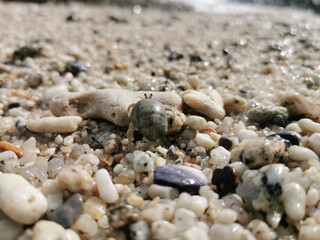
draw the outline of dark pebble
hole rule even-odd
[[[34,58],[35,57],[41,55],[42,47],[40,43],[36,41],[28,45],[22,47],[14,51],[13,56],[13,60],[23,60],[28,57]]]
[[[123,23],[121,24],[127,23],[127,20],[124,18],[112,16],[109,16],[109,20],[116,23]]]
[[[26,122],[22,119],[18,119],[15,124],[16,128],[20,131],[23,132],[27,131],[26,124]]]
[[[109,224],[114,228],[118,228],[123,227],[139,220],[139,213],[137,209],[130,205],[121,205],[110,209],[110,215]]]
[[[135,141],[139,141],[142,140],[143,136],[139,131],[135,131],[134,130],[133,135]]]
[[[168,148],[170,149],[166,152],[168,153],[166,154],[168,159],[173,160],[177,160],[179,158],[175,153],[173,150],[174,149]]]
[[[78,14],[74,12],[71,12],[69,16],[67,16],[66,21],[71,22],[75,22],[80,20],[80,18]]]
[[[90,63],[84,61],[78,60],[71,60],[73,61],[68,61],[66,64],[66,71],[72,72],[71,73],[75,76],[76,76],[81,72],[88,72],[90,69]]]
[[[8,109],[16,108],[20,107],[20,103],[18,102],[12,102],[14,103],[10,103],[8,106]]]
[[[285,127],[285,122],[282,116],[280,115],[276,115],[272,120],[272,124],[275,125],[279,126],[280,127]]]
[[[231,148],[233,143],[232,140],[227,137],[224,136],[220,137],[220,138],[218,143],[220,147],[221,146],[228,150]]]
[[[181,54],[175,51],[171,51],[169,56],[168,57],[168,61],[177,61],[183,58],[184,58],[183,54]]]
[[[189,55],[190,62],[201,62],[204,60],[200,57],[202,56],[194,55]]]
[[[289,141],[292,145],[299,145],[299,140],[296,134],[289,132],[278,132],[280,133],[271,134],[267,136],[267,139],[271,139],[278,135],[279,136],[284,139]]]
[[[78,217],[79,217],[82,212],[83,208],[83,202],[81,194],[77,193],[71,196],[65,203],[49,214],[47,215],[47,219],[51,221],[53,221],[59,224],[65,228],[70,228]]]
[[[174,165],[167,165],[156,168],[154,172],[154,183],[162,185],[169,186],[176,188],[181,191],[192,193],[198,193],[198,191],[201,186],[208,185],[207,179],[200,170],[195,169],[191,167]]]
[[[237,178],[234,171],[231,167],[227,166],[226,166],[222,169],[216,169],[213,171],[212,180],[212,184],[216,186],[217,188],[217,193],[218,193],[220,197],[222,197],[229,193],[234,191],[237,186]]]

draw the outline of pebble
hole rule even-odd
[[[96,181],[99,194],[100,198],[107,203],[112,203],[117,201],[119,197],[118,193],[113,183],[109,173],[106,169],[99,169],[96,173],[94,177],[95,181]]]
[[[219,211],[218,215],[215,221],[217,223],[230,224],[234,223],[237,219],[237,214],[234,210],[230,209],[224,209],[220,211]]]
[[[178,231],[180,233],[195,225],[197,221],[197,218],[195,214],[190,210],[183,208],[178,208],[175,213],[174,220],[173,218],[173,223],[176,227]]]
[[[13,220],[19,223],[24,224],[31,224],[38,220],[42,215],[46,212],[48,204],[46,199],[44,195],[21,176],[16,174],[8,173],[0,174],[0,209],[9,217]]]
[[[76,131],[82,121],[82,118],[77,116],[65,116],[63,117],[46,117],[34,120],[31,120],[27,121],[27,126],[26,124],[27,129],[33,132],[44,133],[68,133]]]
[[[170,240],[176,237],[178,233],[177,227],[173,224],[167,221],[162,220],[158,220],[158,221],[153,222],[151,226],[151,231],[153,238],[153,239],[166,240]]]
[[[286,184],[284,188],[285,193],[283,201],[284,210],[288,217],[294,221],[298,221],[302,219],[303,218],[305,214],[306,200],[306,193],[303,187],[297,183],[293,182],[289,182],[291,183]]]
[[[289,141],[291,144],[292,145],[299,145],[299,139],[295,133],[289,132],[280,132],[272,134],[271,134],[266,137],[267,139],[271,139],[275,137],[275,136],[279,136],[284,139]]]
[[[51,104],[52,100],[56,97],[60,95],[65,96],[63,95],[68,94],[68,90],[67,85],[63,84],[62,84],[48,88],[43,94],[43,96],[42,98],[44,102]],[[59,115],[57,116],[62,116],[60,115]]]
[[[249,231],[244,228],[239,224],[238,223],[228,224],[214,223],[216,224],[213,224],[209,231],[209,236],[211,240],[219,239],[220,240],[231,240],[229,239],[236,240],[240,240],[244,239],[249,240],[256,240],[256,239]]]
[[[302,131],[299,125],[295,122],[293,123],[288,124],[285,128],[285,131],[289,131],[299,133],[303,132]]]
[[[229,113],[242,113],[246,111],[247,109],[247,100],[244,98],[239,96],[228,94],[224,94],[223,97],[224,106],[225,110]]]
[[[63,234],[65,233],[65,229],[60,225],[54,222],[45,220],[40,220],[40,221],[36,223],[33,229],[33,240],[42,240],[46,239],[51,240],[58,240],[62,239]]]
[[[189,194],[185,192],[182,192],[177,200],[177,204],[176,207],[179,208],[183,208],[191,210],[197,217],[201,217],[204,213],[208,206],[208,201],[205,197],[197,195],[192,196]]]
[[[200,132],[196,133],[195,140],[197,144],[207,149],[212,149],[215,145],[215,143],[208,134],[198,133]]]
[[[281,115],[276,115],[272,120],[272,125],[276,125],[280,127],[285,127],[286,124],[285,121]]]
[[[302,118],[304,119],[300,119],[297,123],[303,132],[307,134],[310,133],[320,133],[320,123],[315,122],[310,119],[306,118]]]
[[[172,187],[166,186],[162,186],[157,184],[153,184],[149,186],[148,191],[148,195],[152,198],[158,197],[162,199],[174,199],[178,197],[179,195],[179,191],[176,189]]]
[[[301,162],[302,161],[306,161],[314,159],[319,161],[319,158],[316,153],[315,153],[311,150],[308,148],[294,145],[294,146],[289,147],[288,151],[289,157],[292,160]]]
[[[232,140],[230,138],[223,136],[220,137],[218,142],[219,146],[223,147],[228,150],[231,149],[231,148],[233,144]]]
[[[183,101],[191,108],[196,111],[212,119],[219,118],[217,119],[222,119],[225,115],[225,109],[224,111],[223,101],[221,97],[217,91],[213,89],[207,89],[202,92],[191,90],[184,91],[182,94]]]
[[[91,192],[93,185],[93,180],[91,176],[84,170],[74,166],[71,167],[62,169],[59,173],[57,179],[58,177],[58,182],[61,187],[68,190],[69,191],[74,193],[81,192],[88,193],[86,192]]]
[[[168,221],[172,220],[173,217],[175,212],[175,208],[171,205],[159,202],[157,200],[153,200],[148,206],[148,208],[142,211],[141,214],[143,216],[144,220],[150,223],[160,220],[164,220]]]
[[[222,169],[215,169],[212,174],[212,181],[211,179],[212,184],[216,186],[217,188],[217,192],[221,198],[229,193],[234,191],[237,186],[237,178],[234,170],[229,166],[226,166]]]
[[[277,238],[277,236],[275,232],[264,222],[258,219],[251,220],[247,227],[256,238],[258,240],[273,240]]]
[[[288,94],[283,97],[281,101],[281,104],[287,108],[289,113],[290,117],[295,118],[300,118],[302,117],[311,119],[317,122],[320,122],[320,107],[316,104],[310,100],[309,100],[302,95],[300,94],[295,93],[293,94]]]
[[[133,169],[137,172],[149,172],[153,171],[154,167],[154,162],[150,155],[144,152],[139,152],[135,157],[134,155],[133,164]]]
[[[281,116],[285,122],[288,117],[288,113],[287,109],[283,107],[273,106],[258,106],[250,109],[247,114],[248,114],[249,121],[258,123],[262,125],[271,124],[272,124],[273,119],[277,116]]]
[[[182,235],[181,235],[184,240],[209,240],[208,234],[205,230],[198,226],[192,226],[192,227],[183,232]]]
[[[15,153],[18,158],[22,158],[24,155],[24,151],[21,149],[6,141],[0,141],[0,152],[2,152],[11,151]]]
[[[287,149],[286,141],[279,137],[274,137],[276,138],[269,139],[262,137],[258,138],[252,139],[247,139],[242,142],[235,148],[231,152],[231,161],[234,162],[240,161],[245,163],[249,168],[255,168],[278,162],[279,161],[284,159],[288,156]]]
[[[298,239],[301,240],[319,240],[320,232],[320,225],[318,224],[316,225],[302,225],[300,229]]]
[[[77,193],[71,196],[68,200],[64,202],[64,204],[47,215],[47,219],[51,221],[55,222],[59,224],[65,228],[68,228],[72,226],[72,225],[82,212],[83,206],[83,202],[81,194]]]
[[[104,216],[106,213],[106,203],[98,197],[93,196],[89,198],[88,198],[84,204],[83,207],[83,213],[85,213],[91,216],[92,219],[97,220]]]
[[[319,191],[317,189],[313,188],[309,188],[309,189],[306,196],[306,205],[309,206],[315,206],[317,203],[319,199]]]
[[[37,88],[40,84],[41,86],[41,84],[43,80],[43,75],[41,73],[37,72],[32,72],[27,75],[26,74],[25,80],[27,84],[28,87],[33,88]]]
[[[154,172],[154,183],[162,185],[169,186],[176,188],[181,191],[184,191],[193,193],[198,192],[200,187],[209,184],[204,174],[199,170],[191,167],[175,165],[167,165],[156,168]]]
[[[150,233],[148,224],[143,220],[141,220],[137,222],[130,225],[129,229],[130,233],[130,239],[135,240],[149,240],[150,238]]]
[[[306,146],[313,151],[319,156],[320,156],[320,150],[319,146],[320,138],[320,133],[314,133],[307,139],[306,144]]]
[[[82,235],[84,235],[85,238],[89,238],[95,236],[98,232],[98,226],[97,222],[90,217],[91,216],[87,214],[83,214],[79,216],[74,224],[73,223],[72,229],[78,233]]]
[[[186,125],[188,126],[192,129],[198,131],[203,129],[206,128],[206,123],[207,123],[205,118],[201,117],[202,116],[190,115],[192,116],[188,116],[186,121]]]
[[[214,148],[214,149],[210,151],[210,157],[211,157],[208,162],[211,164],[213,164],[218,167],[223,167],[227,165],[228,165],[229,162],[231,157],[231,152],[230,152],[223,147],[219,146],[220,147]]]
[[[265,212],[268,212],[275,209],[279,204],[283,190],[283,182],[285,177],[286,171],[286,167],[282,164],[273,164],[263,167],[258,170],[246,170],[239,183],[236,189],[236,193],[243,198],[252,205],[255,210],[261,210]]]
[[[41,55],[42,51],[42,47],[40,43],[36,41],[33,42],[27,45],[23,46],[19,48],[13,52],[13,58],[12,56],[13,61],[17,60],[23,60],[28,57],[29,57],[33,58],[38,56]]]
[[[74,76],[78,76],[80,72],[88,72],[90,69],[90,63],[84,61],[78,60],[71,60],[66,63],[66,71],[71,72]]]
[[[23,230],[23,225],[16,222],[12,220],[6,216],[1,212],[0,213],[0,232],[1,234],[0,239],[7,240],[16,240]]]
[[[10,171],[14,168],[18,168],[20,166],[17,155],[12,151],[5,151],[0,153],[0,170],[3,172],[12,172]]]
[[[152,99],[156,100],[165,105],[168,105],[181,110],[182,100],[180,96],[175,93],[171,92],[134,91],[119,89],[103,89],[105,90],[88,91],[90,92],[72,93],[64,94],[51,99],[50,106],[51,112],[56,116],[80,116],[83,118],[94,118],[107,120],[119,126],[128,126],[130,121],[128,114],[128,109],[130,105],[134,104],[140,100],[145,99],[145,94],[149,97],[152,93]]]
[[[119,205],[110,209],[110,225],[114,228],[120,228],[125,226],[130,223],[135,221],[138,220],[139,216],[138,214],[138,210],[133,207],[134,206],[128,205]]]
[[[239,130],[239,131],[237,135],[239,139],[240,143],[241,142],[246,139],[258,138],[258,134],[255,131],[246,129],[243,129]]]

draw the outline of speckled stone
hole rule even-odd
[[[249,121],[258,123],[262,125],[268,124],[272,124],[273,119],[277,116],[280,115],[283,119],[285,122],[288,117],[288,113],[287,109],[283,107],[273,106],[258,106],[250,109],[248,112]]]

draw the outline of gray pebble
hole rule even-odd
[[[284,122],[288,117],[288,112],[286,108],[285,107],[269,106],[256,106],[258,107],[251,108],[248,112],[249,121],[258,123],[263,125],[266,124],[272,124],[273,119],[277,116],[281,116]]]
[[[77,193],[71,196],[64,204],[49,214],[47,215],[47,219],[55,222],[61,225],[66,228],[70,228],[78,217],[79,217],[82,211],[83,207],[83,202],[81,194]]]

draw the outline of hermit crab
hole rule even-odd
[[[129,129],[127,133],[128,140],[134,141],[133,133],[136,129],[139,132],[150,141],[163,140],[167,135],[180,132],[185,123],[186,117],[183,113],[171,106],[164,105],[160,102],[156,100],[152,99],[152,93],[148,98],[145,93],[145,99],[143,99],[134,104],[130,105],[128,108],[128,113],[131,121],[129,125]]]

